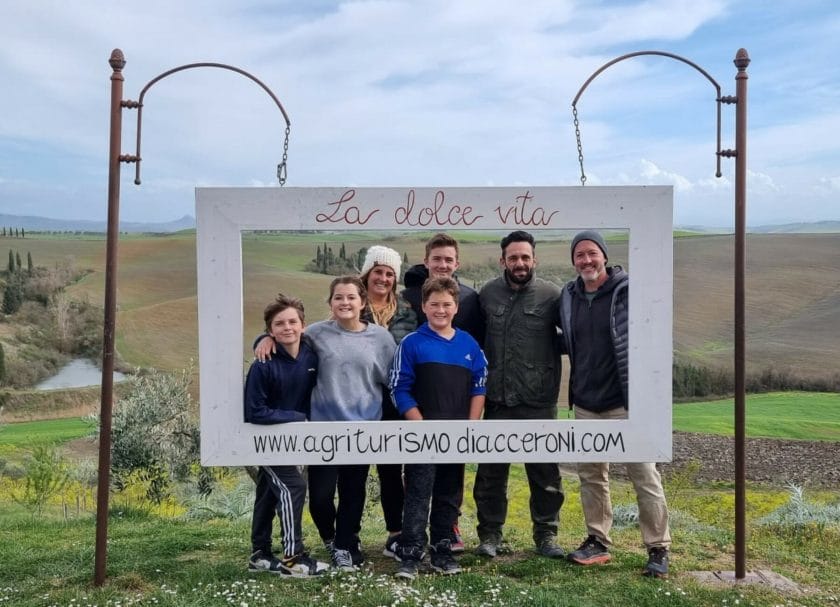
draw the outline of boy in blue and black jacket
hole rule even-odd
[[[300,300],[280,294],[264,311],[266,331],[276,342],[277,355],[264,362],[255,360],[249,369],[244,388],[244,419],[245,423],[266,424],[306,421],[309,416],[311,394],[315,384],[319,358],[304,334],[304,309]],[[329,566],[311,558],[305,551],[302,536],[302,515],[306,494],[306,482],[296,465],[260,466],[257,481],[251,535],[252,553],[249,559],[248,570],[254,572],[264,571],[292,577],[305,577],[322,574]],[[284,551],[281,559],[276,558],[272,551],[272,527],[275,510],[281,522]]]
[[[467,333],[451,325],[458,308],[458,283],[450,277],[428,279],[422,287],[422,305],[427,321],[402,340],[395,355],[390,378],[393,401],[401,415],[407,420],[479,420],[483,411],[487,365],[484,355],[476,340]],[[463,479],[463,464],[405,464],[405,496],[402,531],[398,549],[401,564],[396,576],[410,579],[416,577],[427,541],[426,528],[428,522],[431,547],[431,568],[445,574],[457,574],[462,570],[452,555],[453,526],[457,520]]]

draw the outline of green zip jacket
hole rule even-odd
[[[487,329],[484,350],[488,363],[487,400],[511,407],[522,406],[541,408],[556,406],[559,392],[561,363],[557,325],[560,288],[551,282],[535,277],[519,290],[512,289],[502,275],[484,285],[479,294],[480,304],[486,320]]]

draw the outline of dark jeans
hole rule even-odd
[[[309,487],[309,510],[317,529],[323,542],[334,540],[335,548],[347,550],[355,546],[361,527],[361,520],[364,508],[366,491],[366,483],[369,467],[368,463],[361,465],[322,465],[308,467]],[[336,488],[338,492],[338,505],[335,504]]]
[[[459,497],[462,493],[464,464],[406,464],[405,469],[406,493],[400,547],[410,553],[412,548],[424,549],[427,542],[426,527],[428,522],[431,539],[431,545],[435,545],[443,539],[454,540],[453,526],[457,520],[459,512]]]
[[[251,535],[252,551],[261,550],[267,553],[272,553],[272,530],[275,511],[281,522],[284,556],[292,556],[303,551],[302,528],[301,522],[306,493],[306,482],[296,466],[260,466],[258,475],[252,522]]]
[[[379,480],[381,505],[387,531],[391,533],[399,532],[402,527],[402,518],[404,502],[403,464],[377,464],[376,468]]]
[[[477,509],[478,526],[477,531],[480,540],[500,542],[508,508],[507,491],[510,463],[480,463],[477,469],[473,494]],[[559,512],[564,500],[559,467],[558,463],[524,463],[530,490],[530,509],[533,537],[536,543],[547,537],[556,536],[559,522]],[[522,406],[511,407],[489,402],[485,405],[484,419],[556,419],[557,407],[543,408],[534,408]]]
[[[379,480],[381,505],[387,531],[392,534],[401,531],[404,497],[403,464],[377,464],[376,468]],[[386,392],[383,396],[383,420],[397,420],[402,419]]]

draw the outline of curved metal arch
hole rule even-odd
[[[624,60],[639,56],[661,56],[677,60],[686,64],[692,67],[704,76],[714,87],[716,91],[716,128],[717,132],[716,137],[716,168],[715,177],[722,177],[721,166],[721,104],[723,100],[721,96],[721,87],[711,75],[697,64],[683,57],[670,52],[653,50],[655,51],[639,51],[630,53],[617,57],[603,65],[590,76],[583,84],[572,102],[572,108],[575,109],[578,102],[583,93],[592,81],[603,72],[611,66]]]
[[[140,186],[141,142],[142,114],[143,102],[146,92],[159,81],[175,73],[189,69],[204,67],[212,67],[229,70],[242,75],[256,83],[269,95],[283,115],[286,125],[286,140],[284,146],[284,157],[282,163],[278,167],[278,176],[282,183],[285,179],[285,171],[286,153],[288,146],[288,138],[291,124],[288,114],[280,101],[270,88],[259,79],[243,69],[231,65],[214,62],[199,62],[184,65],[173,68],[160,74],[148,82],[141,91],[136,106],[138,110],[137,114],[136,153],[136,170],[134,183]],[[136,105],[130,102],[125,103],[129,106]]]

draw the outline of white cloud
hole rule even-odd
[[[828,76],[824,66],[802,62],[786,74],[784,86],[769,83],[760,67],[788,65],[788,53],[831,57],[840,52],[836,36],[800,36],[827,21],[800,9],[773,7],[777,13],[795,15],[790,26],[765,32],[749,15],[769,10],[756,0],[740,2],[538,0],[514,6],[505,1],[390,0],[315,2],[245,0],[236,3],[150,0],[142,5],[41,2],[9,3],[0,22],[0,76],[5,86],[0,101],[0,174],[0,210],[7,210],[20,193],[45,216],[67,207],[55,206],[56,193],[72,191],[78,217],[102,213],[107,164],[109,78],[108,55],[117,45],[126,52],[125,97],[135,99],[143,85],[166,68],[194,61],[220,61],[247,69],[275,91],[290,114],[289,185],[358,184],[578,184],[579,176],[569,103],[590,73],[614,56],[642,48],[660,48],[711,61],[713,74],[732,74],[731,49],[715,51],[734,29],[756,46],[768,39],[774,43],[754,55],[756,76],[751,82],[749,147],[750,197],[776,197],[836,186],[817,177],[835,174],[840,145],[829,133],[840,132],[837,79]],[[147,94],[143,117],[143,187],[132,187],[133,167],[126,167],[123,180],[123,219],[169,219],[192,211],[194,184],[272,184],[282,149],[283,121],[266,94],[239,76],[218,70],[193,70],[160,82]],[[709,85],[673,61],[640,58],[605,72],[588,91],[580,110],[588,184],[673,183],[682,208],[718,209],[731,186],[732,162],[724,162],[724,178],[713,178],[714,103]],[[807,113],[791,111],[801,90],[818,91],[820,102]],[[133,153],[135,112],[123,112],[123,152]],[[724,147],[730,147],[732,115],[729,107],[724,114]],[[797,212],[811,212],[806,202],[798,203]],[[777,43],[797,35],[798,45]],[[25,185],[12,191],[9,178]]]

